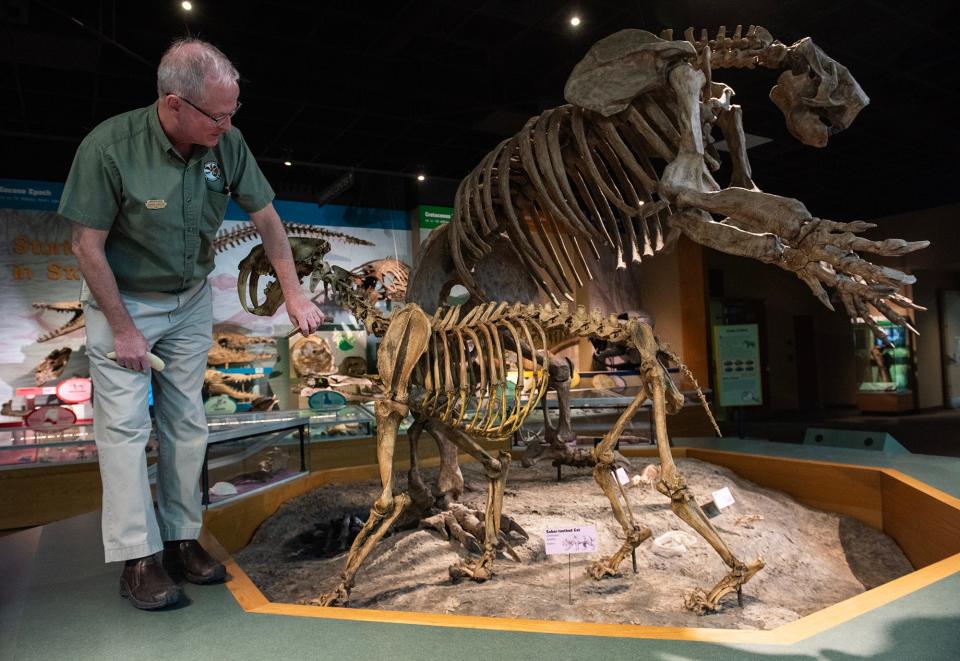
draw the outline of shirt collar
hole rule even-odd
[[[151,129],[163,150],[182,160],[182,158],[173,145],[169,138],[164,131],[160,122],[158,112],[159,104],[159,100],[149,107],[148,114],[148,123]],[[205,156],[211,149],[203,145],[195,145],[189,162],[197,160]]]

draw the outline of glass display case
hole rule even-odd
[[[304,475],[309,469],[305,446],[308,436],[309,418],[296,411],[276,411],[212,416],[208,418],[209,436],[206,456],[201,476],[203,505],[219,504],[232,499]]]
[[[877,322],[887,335],[894,347],[889,346],[874,336],[871,330],[865,326],[858,326],[856,334],[856,352],[861,391],[872,392],[897,391],[909,390],[910,386],[909,380],[911,351],[907,341],[907,331],[905,327],[895,325],[887,321]]]
[[[89,425],[79,425],[56,431],[37,430],[20,427],[0,430],[0,469],[17,467],[70,464],[97,461],[97,451],[93,435],[93,428]]]
[[[375,436],[375,417],[373,411],[373,403],[347,405],[337,411],[327,412],[310,412],[310,442],[353,439]]]
[[[857,406],[864,412],[894,412],[914,409],[911,386],[913,379],[912,371],[913,367],[911,339],[907,329],[884,319],[874,319],[888,337],[893,346],[889,346],[874,335],[873,331],[864,323],[854,327],[855,350],[858,378]]]

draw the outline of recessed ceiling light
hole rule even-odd
[[[581,19],[577,16],[572,16],[570,20],[570,24],[575,27],[579,26],[581,22]]]
[[[286,166],[292,166],[292,162],[288,160],[286,160],[282,163]]]
[[[426,176],[422,174],[418,174],[420,175],[417,175],[417,180],[421,182],[424,181],[425,181]]]
[[[186,11],[192,11],[193,6],[191,2],[187,1],[183,1],[185,2],[181,2],[181,7]]]

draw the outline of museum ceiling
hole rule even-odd
[[[848,131],[834,137],[825,151],[804,147],[787,134],[780,112],[765,98],[777,75],[770,71],[722,71],[714,76],[736,89],[747,133],[770,140],[749,150],[754,174],[760,188],[801,198],[816,215],[840,219],[871,218],[957,202],[960,189],[952,182],[960,130],[950,111],[958,106],[960,56],[947,37],[957,28],[956,10],[945,2],[712,0],[538,2],[522,0],[273,1],[197,0],[189,13],[177,2],[4,0],[0,2],[1,177],[63,180],[78,142],[95,125],[111,115],[149,103],[155,96],[155,67],[168,42],[189,32],[218,44],[235,62],[242,74],[242,112],[236,120],[281,197],[315,199],[350,167],[357,172],[355,183],[337,200],[406,208],[418,202],[449,203],[454,185],[496,144],[519,129],[527,118],[561,102],[566,75],[594,41],[623,28],[674,29],[760,24],[786,44],[808,35],[832,57],[850,69],[873,101]],[[425,184],[375,173],[422,173],[429,177]],[[577,29],[569,24],[574,13],[583,20]]]

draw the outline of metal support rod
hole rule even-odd
[[[209,493],[208,455],[208,448],[205,448],[201,477],[202,491],[202,503],[205,507],[210,504]]]
[[[305,424],[301,424],[298,428],[300,448],[300,471],[302,472],[306,471],[306,464],[305,441]]]

